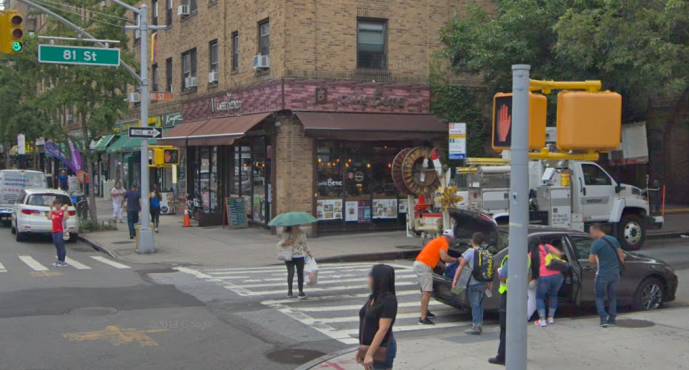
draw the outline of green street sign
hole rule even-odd
[[[39,45],[38,52],[38,59],[39,63],[78,65],[105,66],[120,66],[120,50],[116,49],[70,46],[52,45]]]

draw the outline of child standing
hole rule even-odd
[[[68,205],[63,206],[62,201],[56,197],[52,204],[49,211],[46,215],[47,219],[52,220],[52,240],[57,252],[57,261],[52,265],[56,267],[66,267],[67,265],[65,261],[66,255],[64,236],[64,222],[70,217],[67,211]]]

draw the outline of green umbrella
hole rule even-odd
[[[281,214],[276,217],[269,222],[268,226],[277,226],[281,227],[308,224],[312,223],[317,222],[317,219],[308,213],[302,212],[289,212],[287,213]]]

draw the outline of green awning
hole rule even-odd
[[[114,143],[116,135],[108,135],[103,137],[96,143],[96,144],[93,150],[97,152],[102,152],[106,151],[106,150],[111,143]]]
[[[116,141],[108,148],[108,152],[135,152],[141,150],[141,138],[130,138],[127,136],[122,136]],[[157,145],[157,139],[152,139],[149,141],[149,145]],[[169,130],[170,129],[165,129],[164,133]]]
[[[129,137],[122,135],[124,136],[119,136],[119,138],[115,141],[107,148],[107,152],[109,153],[118,152],[122,152],[121,148],[129,141]]]

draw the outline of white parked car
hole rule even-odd
[[[68,205],[68,209],[69,219],[66,221],[65,230],[70,232],[70,242],[76,242],[79,230],[79,222],[75,206],[72,202],[68,193],[62,190],[52,189],[23,189],[20,194],[14,205],[12,212],[12,233],[16,235],[16,240],[20,242],[30,235],[42,234],[49,235],[52,233],[52,221],[47,219],[46,215],[57,196],[62,201],[63,205]]]

